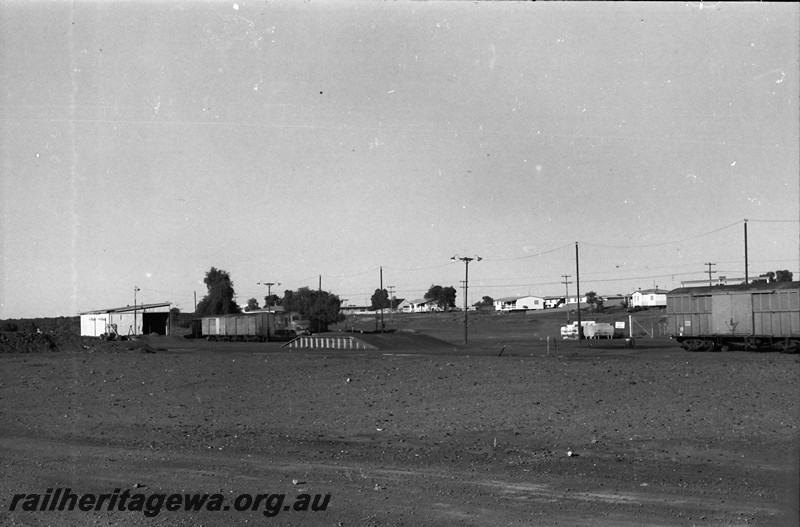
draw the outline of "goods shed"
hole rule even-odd
[[[169,331],[170,302],[163,302],[88,311],[80,313],[81,336],[94,336],[113,335],[124,336],[157,333],[165,336]]]

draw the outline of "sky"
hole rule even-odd
[[[800,15],[797,3],[602,3],[174,1],[58,2],[0,0],[0,319],[59,316],[138,303],[168,302],[188,313],[207,292],[202,279],[212,266],[229,272],[240,304],[266,296],[265,282],[273,282],[272,293],[320,286],[352,305],[364,305],[381,282],[399,298],[420,299],[432,284],[456,287],[460,307],[467,270],[469,305],[486,296],[559,295],[576,287],[602,295],[625,294],[639,289],[679,287],[684,280],[744,276],[744,229],[747,224],[749,277],[784,268],[800,278]]]

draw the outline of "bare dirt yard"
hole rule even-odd
[[[800,441],[799,356],[774,353],[688,353],[665,341],[644,341],[629,349],[622,340],[561,343],[549,354],[541,333],[509,324],[507,340],[498,326],[482,331],[477,320],[474,344],[459,345],[460,327],[454,322],[443,323],[445,342],[427,336],[419,347],[406,335],[399,345],[375,351],[288,350],[277,343],[216,343],[172,337],[153,337],[134,342],[74,345],[65,351],[50,348],[0,354],[0,524],[14,526],[156,525],[215,526],[266,525],[356,526],[542,525],[583,526],[663,526],[798,525],[798,480]],[[185,510],[193,494],[210,495],[196,510]],[[67,489],[76,496],[74,510],[68,510]]]

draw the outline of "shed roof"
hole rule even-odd
[[[678,288],[670,291],[669,295],[680,294],[707,294],[719,292],[754,291],[768,291],[790,289],[800,290],[800,281],[794,281],[792,282],[756,282],[749,284],[723,285],[709,286],[687,287]]]
[[[148,309],[163,307],[167,307],[172,304],[169,302],[160,302],[162,303],[140,304],[136,306],[129,306],[112,308],[102,309],[80,312],[79,315],[113,313],[120,313],[138,311],[142,311]]]

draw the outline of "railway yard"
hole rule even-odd
[[[642,341],[634,348],[624,347],[624,340],[558,343],[557,355],[537,333],[538,325],[523,317],[502,319],[497,327],[476,319],[471,345],[460,345],[457,317],[451,317],[436,335],[430,318],[391,345],[369,351],[289,350],[280,343],[224,343],[163,337],[35,353],[4,353],[0,405],[4,425],[0,434],[0,523],[7,525],[354,525],[710,525],[798,525],[799,356],[774,352],[688,352],[669,340]],[[230,501],[241,494],[330,495],[326,510],[283,510],[269,518],[264,510],[161,511],[152,519],[132,510],[46,511],[9,510],[12,497],[66,487],[81,493],[219,493]]]

